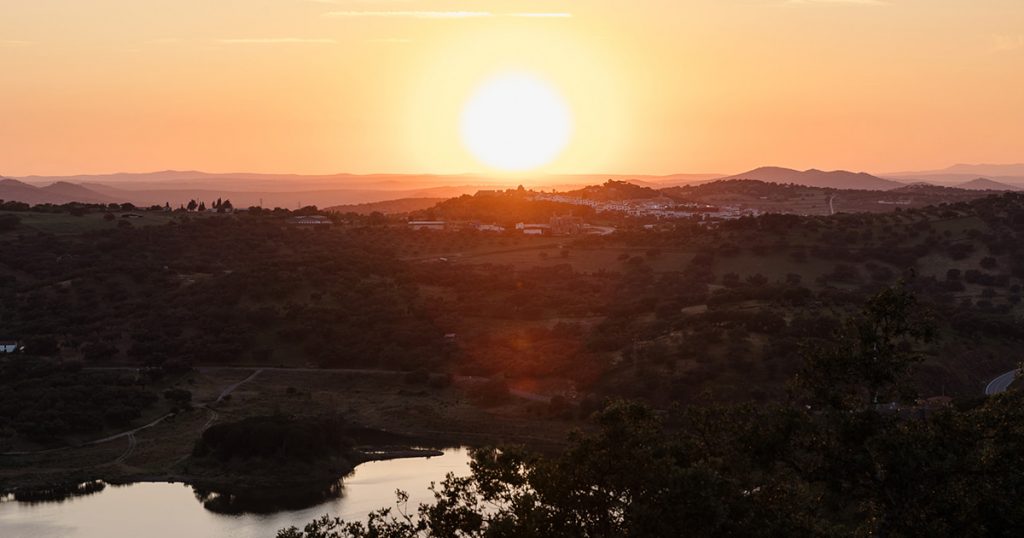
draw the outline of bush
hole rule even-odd
[[[351,442],[348,438],[346,422],[339,417],[333,416],[298,418],[275,416],[267,417],[249,417],[238,422],[213,425],[204,432],[193,448],[193,456],[201,458],[213,458],[224,462],[234,460],[269,459],[310,462],[322,458],[345,453],[351,448]]]

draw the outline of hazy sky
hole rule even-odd
[[[350,172],[486,172],[459,140],[459,112],[482,80],[507,70],[530,72],[557,89],[571,108],[574,135],[564,153],[541,171],[630,173],[735,172],[761,165],[853,169],[877,172],[944,167],[957,162],[1024,162],[1024,0],[0,0],[0,175],[92,173],[168,169],[317,173]]]

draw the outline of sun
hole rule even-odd
[[[461,136],[464,145],[477,160],[494,169],[510,172],[532,170],[550,163],[565,149],[572,135],[572,120],[569,107],[559,93],[547,82],[529,73],[511,72],[494,76],[482,83],[465,105],[461,115]]]

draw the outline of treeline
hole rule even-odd
[[[147,386],[149,380],[144,376],[106,371],[82,371],[80,363],[61,364],[41,359],[25,359],[19,358],[0,359],[0,438],[18,434],[39,442],[51,443],[66,435],[95,433],[107,427],[124,427],[140,417],[143,410],[155,404],[159,397]]]
[[[234,461],[239,462],[253,459],[286,462],[310,462],[329,457],[348,454],[353,445],[347,434],[348,425],[345,420],[337,416],[299,417],[257,416],[230,423],[216,424],[205,430],[195,444],[192,456],[199,459],[212,459],[222,462]]]
[[[275,218],[238,215],[215,218],[191,218],[160,226],[108,230],[71,236],[25,234],[3,240],[5,274],[0,274],[0,298],[5,306],[0,314],[7,334],[20,340],[51,338],[48,354],[80,356],[88,363],[125,362],[153,366],[174,362],[187,364],[297,362],[316,365],[404,368],[430,367],[440,358],[442,335],[419,305],[417,289],[391,251],[364,235],[372,231],[356,229],[339,233],[318,233],[289,226]]]
[[[531,199],[535,193],[521,189],[497,192],[482,192],[475,195],[465,195],[442,202],[431,208],[412,213],[411,218],[429,220],[477,220],[487,223],[495,223],[508,227],[520,222],[547,223],[554,215],[571,215],[587,218],[595,216],[593,208],[571,204]]]
[[[616,201],[642,199],[655,199],[663,196],[662,192],[654,189],[633,184],[626,181],[607,180],[604,184],[597,186],[589,186],[581,189],[565,192],[566,195],[590,200],[603,201]]]

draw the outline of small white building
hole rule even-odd
[[[14,353],[18,351],[19,345],[17,341],[9,340],[0,340],[0,353]]]
[[[310,216],[297,216],[290,219],[290,223],[294,225],[305,226],[328,226],[332,224],[332,222],[328,217],[319,215],[312,215]]]
[[[522,223],[516,223],[516,229],[526,235],[531,235],[538,236],[551,234],[551,226],[548,224]]]
[[[424,230],[444,231],[446,228],[446,221],[409,221],[408,224],[409,228],[413,230]]]

